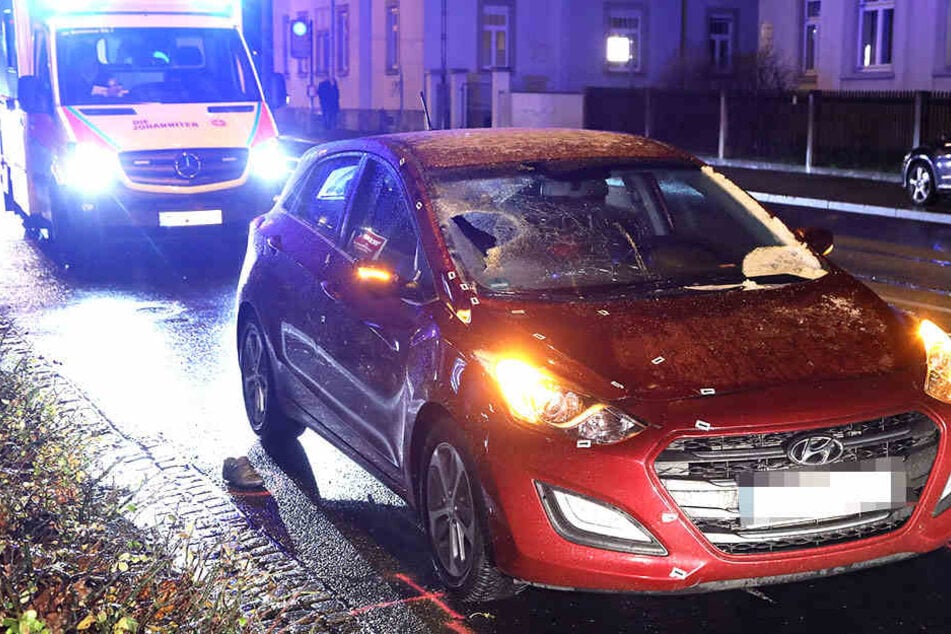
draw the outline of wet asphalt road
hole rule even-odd
[[[271,494],[234,498],[248,515],[313,570],[349,604],[359,622],[377,632],[738,632],[755,628],[781,632],[946,632],[951,598],[951,553],[949,549],[883,568],[823,580],[765,588],[755,593],[735,591],[689,597],[657,597],[572,594],[532,589],[509,601],[474,608],[452,604],[438,594],[422,533],[407,506],[370,476],[311,432],[279,447],[261,447],[244,420],[233,341],[233,292],[243,252],[243,238],[208,233],[176,242],[143,242],[109,251],[97,264],[79,271],[65,268],[50,254],[24,239],[13,214],[0,214],[0,310],[12,317],[36,349],[82,388],[125,433],[172,446],[205,474],[217,474],[224,456],[248,454],[263,471]],[[819,217],[805,210],[777,209],[793,225],[825,225],[839,233],[837,260],[886,293],[951,327],[950,228],[842,215]]]

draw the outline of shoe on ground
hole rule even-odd
[[[236,488],[243,489],[259,489],[264,488],[264,481],[251,464],[247,457],[243,456],[238,458],[226,458],[223,465],[222,472],[223,479],[230,485]]]

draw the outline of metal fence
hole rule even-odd
[[[809,167],[834,167],[896,171],[904,154],[916,144],[933,140],[946,133],[951,134],[951,93],[927,92],[834,92],[826,91],[777,93],[703,92],[639,89],[592,88],[585,91],[585,126],[589,128],[624,131],[647,135],[697,153],[730,158],[795,163]]]

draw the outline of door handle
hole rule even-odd
[[[266,242],[269,250],[273,253],[283,250],[282,240],[280,235],[273,235],[267,237]]]
[[[336,285],[332,282],[325,280],[320,282],[320,286],[325,295],[333,301],[339,301],[341,296],[339,290]]]
[[[397,338],[387,336],[381,328],[375,325],[364,322],[372,333],[384,342],[392,351],[399,352],[400,348],[399,341]]]

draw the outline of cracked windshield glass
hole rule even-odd
[[[549,163],[483,172],[445,172],[435,178],[436,204],[442,229],[456,263],[483,289],[500,293],[539,292],[581,293],[626,291],[717,290],[734,286],[748,288],[814,279],[826,273],[818,259],[798,244],[786,227],[753,203],[740,200],[718,183],[716,176],[698,168],[632,168],[621,165],[598,167]]]

